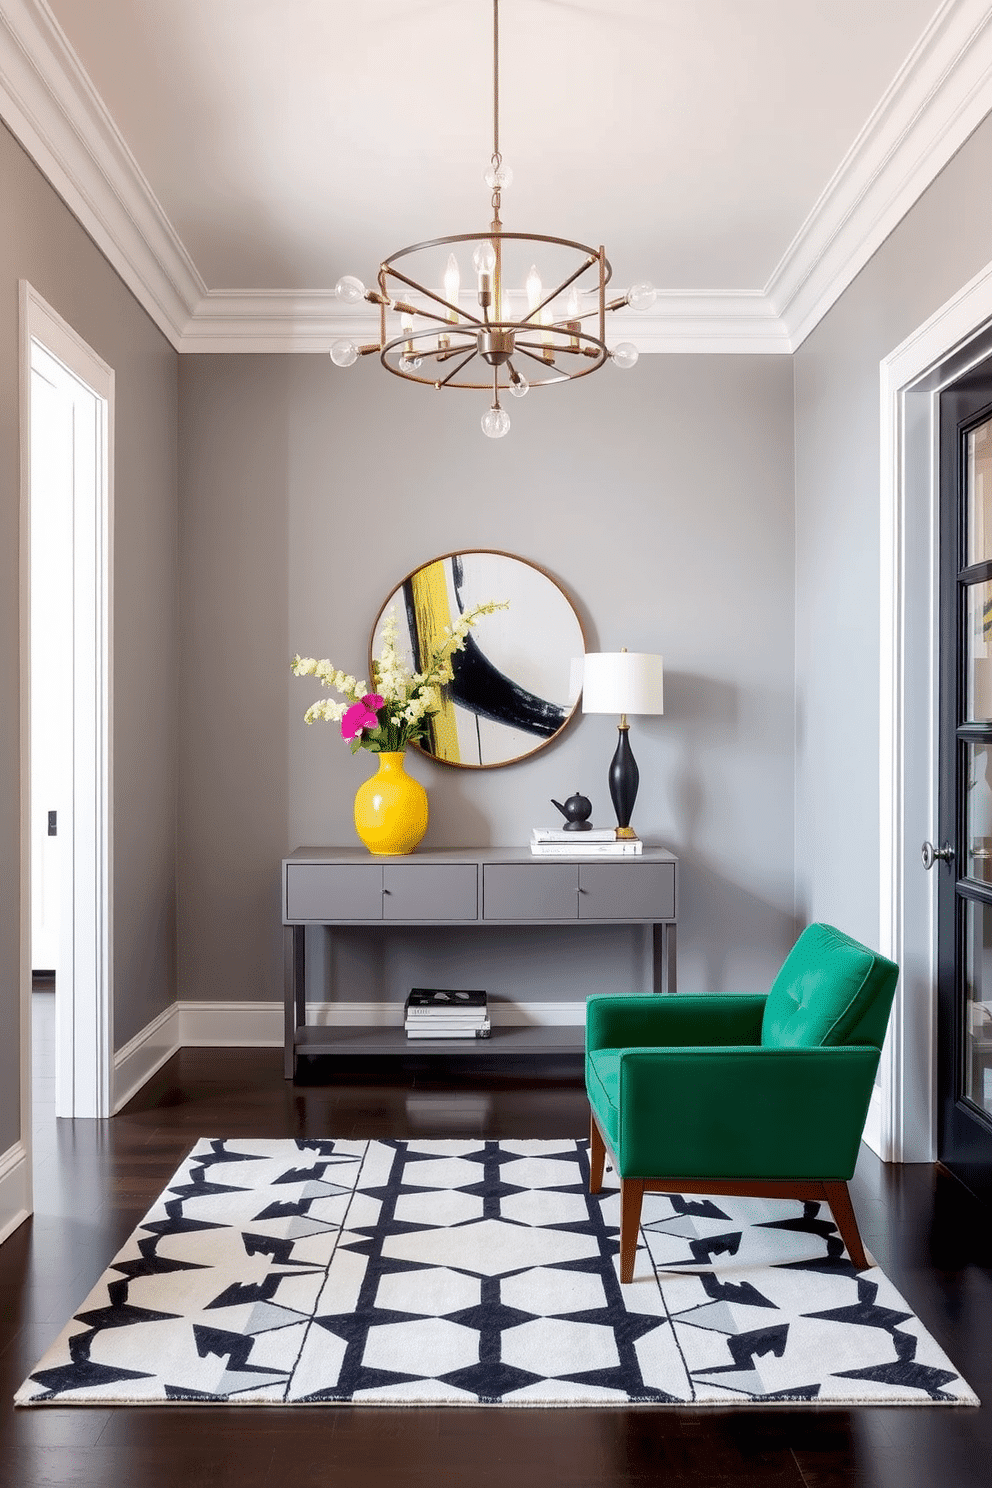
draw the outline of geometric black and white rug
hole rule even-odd
[[[555,1406],[977,1403],[977,1399],[880,1270],[853,1271],[827,1208],[812,1202],[645,1195],[634,1282],[621,1288],[617,1271],[619,1200],[615,1188],[590,1198],[586,1141],[411,1141],[202,1139],[15,1398],[22,1405],[173,1403]]]

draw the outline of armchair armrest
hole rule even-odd
[[[766,994],[683,994],[678,996],[624,995],[590,997],[587,1003],[586,1050],[635,1046],[659,1046],[664,1047],[747,1044],[759,1044]]]
[[[629,1048],[620,1051],[617,1159],[621,1176],[849,1179],[853,1173],[880,1053],[873,1046],[830,1046],[812,1049],[782,1049],[757,1046],[728,1048],[701,1047],[672,1050]]]

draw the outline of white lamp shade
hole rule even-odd
[[[582,712],[589,713],[646,715],[663,713],[663,658],[658,654],[623,652],[613,653],[586,653],[584,658],[582,690]]]

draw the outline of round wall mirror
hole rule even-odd
[[[546,571],[516,556],[493,550],[472,550],[439,556],[410,573],[385,601],[373,627],[369,656],[378,653],[384,618],[395,609],[400,647],[413,670],[423,670],[444,639],[445,629],[474,606],[491,601],[508,601],[509,608],[480,618],[469,634],[464,649],[453,656],[454,678],[443,691],[441,710],[432,720],[428,738],[417,747],[440,762],[463,768],[491,768],[521,760],[550,743],[575,713],[576,699],[570,697],[570,663],[586,651],[580,619],[562,588]]]

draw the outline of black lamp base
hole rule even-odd
[[[616,834],[618,838],[635,838],[636,834],[629,825],[639,784],[639,772],[629,744],[629,725],[624,721],[619,726],[617,747],[610,766],[608,779],[611,798],[617,817],[617,829]]]

